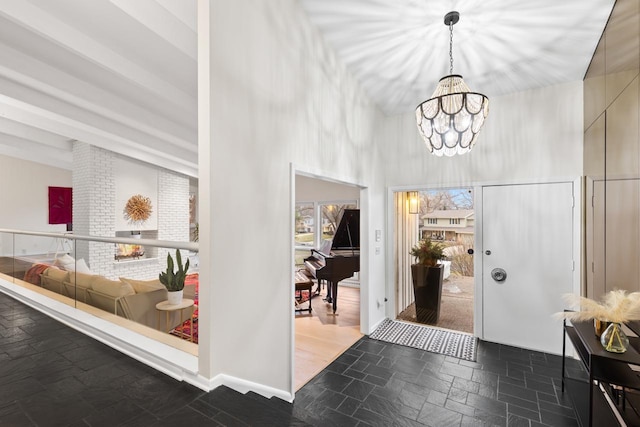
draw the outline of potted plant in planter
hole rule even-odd
[[[429,238],[424,238],[417,243],[411,250],[409,254],[417,258],[417,263],[411,266],[417,321],[421,323],[438,323],[441,298],[443,276],[444,270],[442,265],[437,263],[437,261],[444,258],[444,248],[442,244],[434,242]]]
[[[187,259],[186,263],[183,267],[180,251],[176,249],[176,260],[178,267],[178,271],[174,273],[174,261],[169,252],[167,255],[167,271],[160,273],[159,278],[160,282],[167,288],[169,304],[174,305],[182,303],[184,284],[185,286],[185,280],[189,266],[189,259]]]

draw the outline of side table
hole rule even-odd
[[[171,305],[167,300],[160,302],[156,304],[157,314],[158,312],[157,320],[158,330],[160,327],[161,311],[166,313],[165,325],[165,329],[168,329],[167,332],[171,332],[170,321],[170,316],[172,312],[179,311],[180,313],[180,322],[181,327],[185,319],[183,319],[183,314],[184,310],[194,306],[194,299],[189,299],[183,298],[182,303],[175,305]],[[184,329],[181,329],[181,338],[185,338],[187,336],[184,332]],[[193,331],[191,331],[190,337],[191,343],[194,340]],[[192,329],[193,327],[193,320],[192,322]]]
[[[564,320],[562,370],[562,392],[566,388],[574,404],[576,415],[581,426],[614,426],[623,425],[636,426],[640,425],[639,411],[640,407],[640,379],[637,371],[631,367],[640,367],[640,337],[629,337],[630,343],[629,349],[625,353],[619,354],[607,352],[596,337],[592,321],[574,322],[569,326]],[[567,337],[575,349],[589,377],[588,381],[570,378],[566,375],[565,364]]]

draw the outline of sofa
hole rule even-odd
[[[150,280],[136,280],[122,277],[118,280],[111,280],[102,276],[58,269],[56,266],[52,266],[45,269],[40,275],[40,286],[46,289],[87,304],[113,314],[144,325],[167,332],[180,324],[180,311],[170,313],[168,326],[164,312],[160,323],[158,312],[155,307],[157,303],[167,300],[167,290],[158,279]],[[183,292],[184,298],[195,299],[195,285],[186,285]],[[190,307],[182,312],[183,320],[188,319],[193,313],[194,308]]]

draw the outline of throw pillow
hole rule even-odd
[[[84,274],[90,275],[94,274],[92,272],[87,265],[84,258],[82,258],[75,263],[75,271]]]
[[[130,284],[119,281],[115,281],[99,276],[94,279],[92,285],[92,289],[96,291],[112,297],[117,298],[128,295],[132,295],[136,293]]]
[[[120,277],[120,282],[127,283],[132,286],[136,293],[144,293],[154,291],[160,289],[166,289],[159,279],[145,280],[139,280]]]
[[[66,265],[74,264],[75,263],[75,259],[69,255],[65,253],[64,255],[58,256],[56,257],[54,262],[53,265],[58,267],[64,270],[67,270]]]

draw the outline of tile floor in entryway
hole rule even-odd
[[[188,384],[176,381],[0,293],[0,426],[191,426],[338,426],[425,426],[577,426],[568,396],[560,393],[560,357],[484,342],[479,343],[477,362],[470,362],[374,340],[364,337],[299,391],[293,405],[277,399],[266,399],[252,393],[243,395],[225,387],[206,393]]]

